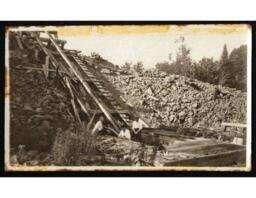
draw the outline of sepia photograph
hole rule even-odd
[[[248,24],[132,24],[83,25],[43,26],[11,26],[6,28],[5,37],[5,146],[5,171],[95,171],[99,170],[118,171],[222,171],[251,171],[251,73],[252,27]]]

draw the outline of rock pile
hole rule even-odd
[[[38,154],[39,153],[50,153],[51,148],[55,138],[56,131],[61,130],[65,130],[69,127],[71,123],[74,123],[74,119],[70,111],[70,103],[69,96],[62,90],[61,90],[56,78],[52,76],[51,78],[46,79],[42,71],[32,69],[35,68],[41,68],[40,64],[34,64],[29,61],[29,58],[23,57],[25,54],[16,55],[20,53],[18,50],[15,57],[11,55],[10,64],[10,82],[11,86],[10,95],[10,132],[11,154],[15,154],[19,153],[19,147],[24,144],[22,158],[29,158],[26,160],[19,160],[21,164],[24,161],[30,161],[30,158],[42,161],[43,159],[37,159]],[[28,157],[26,152],[35,151],[35,155]]]
[[[110,136],[99,136],[97,139],[96,148],[103,153],[104,153],[104,158],[105,162],[111,162],[112,165],[124,165],[129,166],[127,165],[138,166],[153,166],[158,153],[162,152],[164,151],[159,151],[158,147],[154,146],[147,145],[142,143]]]
[[[105,75],[122,94],[121,98],[137,110],[138,110],[143,119],[153,127],[158,127],[161,125],[168,126],[191,127],[204,127],[216,129],[220,128],[222,122],[231,122],[246,123],[246,93],[230,88],[217,86],[180,76],[176,75],[168,75],[162,72],[152,71],[146,71],[145,73],[138,75]]]

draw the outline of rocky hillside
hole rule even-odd
[[[121,98],[124,100],[138,111],[144,120],[153,127],[157,127],[160,125],[168,126],[191,127],[204,127],[216,129],[220,128],[222,122],[231,122],[246,123],[246,93],[230,88],[217,86],[180,76],[176,75],[166,75],[165,73],[154,71],[148,71],[140,75],[105,75],[122,94]]]
[[[23,155],[22,159],[18,159],[20,164],[31,159],[42,162],[48,157],[54,141],[57,131],[64,131],[69,129],[70,125],[74,124],[74,120],[70,110],[70,103],[68,94],[60,88],[60,85],[54,73],[50,74],[50,78],[46,79],[42,71],[40,71],[41,66],[40,63],[32,62],[27,55],[16,50],[17,51],[10,52],[10,83],[11,87],[10,104],[10,123],[11,129],[10,134],[11,146],[11,156],[19,151],[20,147],[24,146],[23,150],[29,151]]]

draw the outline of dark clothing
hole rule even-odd
[[[139,132],[138,130],[137,135],[133,130],[131,134],[131,139],[135,141],[141,142],[142,138],[140,130]],[[137,130],[139,129],[134,129]]]

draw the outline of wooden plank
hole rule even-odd
[[[47,79],[48,79],[49,74],[49,70],[50,56],[46,56],[45,61],[45,65],[44,63],[42,69],[43,67],[43,71]]]
[[[215,154],[206,156],[198,157],[190,159],[182,160],[170,162],[167,162],[163,165],[166,166],[182,166],[201,167],[221,167],[233,165],[238,164],[244,164],[246,159],[246,149],[238,149],[240,150],[235,150],[226,152],[219,154]]]
[[[220,125],[224,126],[233,127],[240,127],[247,128],[247,125],[246,124],[236,123],[228,123],[224,122]]]
[[[47,70],[46,69],[33,67],[22,67],[17,69],[19,69],[23,70],[21,69],[26,70],[33,70],[43,72],[45,71],[43,70]],[[47,69],[48,73],[49,72],[56,72],[56,70],[52,69]],[[67,72],[62,71],[58,71],[59,73],[63,73],[68,74]]]
[[[68,78],[66,77],[65,76],[64,80],[69,90],[71,97],[71,102],[75,116],[80,124],[81,124],[81,121],[78,110],[77,109],[75,103],[75,99],[71,86]]]
[[[66,44],[67,41],[58,39],[54,39],[55,42],[59,44],[63,44],[61,45]],[[50,42],[50,39],[48,38],[40,37],[40,40],[43,42]]]

